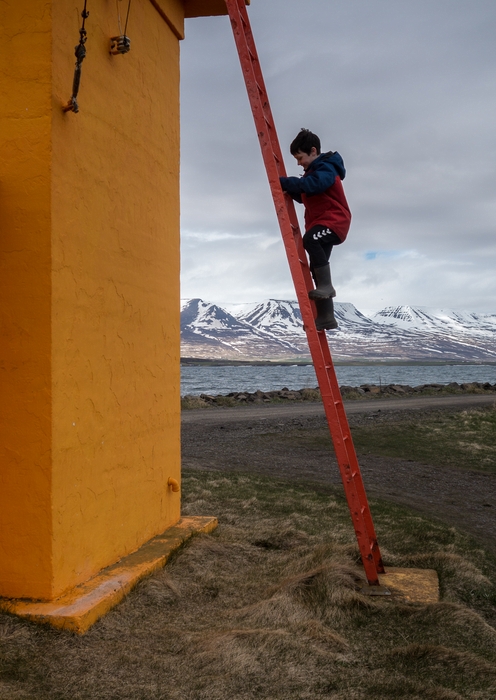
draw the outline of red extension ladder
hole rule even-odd
[[[287,176],[252,33],[244,0],[226,0],[227,7],[241,64],[246,86],[283,240],[320,389],[327,419],[365,571],[369,586],[379,586],[378,574],[385,573],[361,475],[328,344],[325,331],[317,331],[315,324],[316,310],[314,302],[309,299],[308,292],[314,287],[308,265],[293,201],[290,196],[283,193],[279,180],[279,176]]]

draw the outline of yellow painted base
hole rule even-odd
[[[388,567],[385,574],[379,574],[380,589],[382,592],[378,595],[387,595],[397,600],[414,603],[434,603],[439,601],[439,582],[437,572],[433,570]],[[362,588],[363,594],[374,595],[374,586],[366,586]]]
[[[208,533],[215,529],[218,523],[215,517],[197,517],[183,518],[174,526],[149,541],[138,550],[111,566],[101,571],[98,575],[55,600],[48,602],[35,602],[23,600],[0,599],[0,609],[37,622],[49,624],[56,628],[69,630],[82,634],[101,617],[124,598],[127,593],[142,579],[165,565],[170,555],[195,533]]]

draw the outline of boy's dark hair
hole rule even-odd
[[[299,151],[309,155],[313,147],[315,147],[318,155],[320,155],[321,149],[321,143],[319,137],[308,129],[302,128],[295,139],[294,139],[290,145],[290,151],[293,156]]]

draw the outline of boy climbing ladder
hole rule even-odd
[[[336,295],[331,280],[329,260],[333,246],[341,244],[347,236],[351,220],[351,213],[341,184],[346,174],[342,157],[336,152],[321,153],[321,146],[319,137],[307,129],[302,129],[291,144],[290,151],[304,171],[303,177],[281,177],[280,181],[283,191],[287,192],[294,200],[305,205],[305,234],[303,238],[303,245],[310,258],[310,269],[316,283],[316,289],[309,291],[309,297],[316,302],[318,314],[315,320],[317,330],[331,330],[339,327],[335,318],[332,298]]]

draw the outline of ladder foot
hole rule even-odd
[[[358,591],[364,595],[373,596],[391,596],[391,591],[387,588],[385,586],[377,585],[364,584]]]

